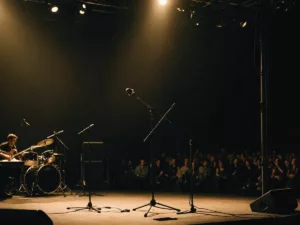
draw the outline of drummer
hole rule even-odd
[[[9,134],[7,137],[7,141],[3,143],[0,144],[0,161],[2,160],[6,160],[10,161],[12,160],[12,156],[18,152],[17,149],[16,144],[18,137],[14,134]],[[13,197],[5,192],[6,186],[7,185],[9,181],[8,180],[11,173],[10,169],[7,167],[2,167],[4,168],[0,168],[0,200],[3,199],[9,198]]]
[[[16,145],[18,139],[17,135],[13,134],[8,134],[7,139],[7,141],[0,144],[0,160],[6,160],[10,161],[14,158],[11,157],[16,154],[18,151]],[[18,156],[17,159],[21,160],[21,156]]]

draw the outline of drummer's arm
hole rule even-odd
[[[10,160],[11,159],[10,155],[9,155],[2,153],[2,150],[0,150],[0,160],[7,159],[5,160]]]
[[[17,155],[19,156],[15,157],[16,159],[21,160],[22,160],[22,155]],[[17,154],[18,152],[18,150],[17,149],[13,149],[13,154]]]

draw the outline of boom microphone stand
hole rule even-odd
[[[89,197],[89,201],[86,207],[67,207],[67,209],[75,209],[75,211],[78,211],[88,209],[90,211],[94,210],[95,211],[99,213],[100,213],[101,208],[94,208],[92,204],[91,197],[91,191],[89,187],[88,186]],[[79,132],[78,135],[79,135],[90,129],[95,124],[91,124],[91,125]],[[90,155],[89,153],[88,156],[88,171],[90,175],[90,164],[91,158],[90,160]],[[90,153],[91,152],[90,145],[89,143],[89,150],[88,152]]]
[[[156,202],[155,197],[153,181],[153,154],[151,146],[151,140],[149,145],[150,151],[150,166],[149,164],[150,170],[150,185],[152,192],[152,198],[149,203],[146,204],[133,209],[134,212],[138,209],[148,206],[150,206],[149,210],[144,214],[144,217],[148,217],[147,216],[151,209],[153,207],[170,210],[173,210],[180,211],[180,210],[167,205]],[[148,109],[150,116],[150,132],[142,142],[146,143],[150,137],[161,123],[164,119],[166,119],[167,114],[170,112],[175,105],[175,103],[173,104],[163,116],[157,124],[153,127],[154,121],[154,116],[153,109],[152,107],[137,96],[135,94],[134,90],[132,89],[127,88],[126,91],[127,92],[129,96],[133,96],[134,97]],[[158,207],[161,206],[163,207]]]
[[[179,212],[176,214],[181,214],[196,213],[196,209],[194,205],[194,186],[192,170],[192,139],[190,139],[189,142],[190,149],[189,150],[189,169],[190,185],[190,205],[191,207],[189,211]]]

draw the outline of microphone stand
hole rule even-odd
[[[153,161],[152,142],[150,139],[149,147],[150,157],[150,161],[149,165],[150,169],[150,181],[151,193],[152,197],[150,201],[150,203],[145,204],[141,206],[134,208],[133,211],[135,211],[138,209],[148,206],[151,206],[148,210],[144,215],[146,218],[152,207],[153,207],[170,210],[173,210],[180,211],[180,210],[164,204],[160,203],[155,200],[155,197],[153,181]],[[159,121],[154,127],[154,117],[153,108],[147,103],[133,93],[129,96],[133,96],[142,104],[148,109],[150,117],[150,131],[149,133],[143,141],[146,143],[161,123],[164,119],[165,120],[167,115],[172,109],[175,105],[175,103],[171,106]],[[163,207],[158,207],[161,206]]]
[[[146,102],[140,98],[140,97],[136,95],[134,90],[132,89],[131,88],[129,93],[127,90],[126,88],[126,90],[128,94],[128,96],[133,97],[138,101],[149,111],[150,115],[150,120],[152,124],[150,124],[150,131],[153,127],[154,117],[153,113],[155,112],[157,114],[161,117],[162,117],[164,116],[159,113],[152,107]],[[163,118],[168,121],[171,125],[172,122],[166,117]]]
[[[88,186],[89,197],[89,201],[86,207],[67,207],[67,209],[75,209],[75,211],[74,212],[87,209],[90,211],[94,210],[95,211],[99,213],[101,212],[101,208],[97,208],[93,207],[93,205],[91,199],[91,191],[89,187]],[[91,161],[90,156],[90,152],[91,148],[89,143],[88,151],[89,155],[88,153],[88,171],[90,174],[90,163]],[[86,131],[87,131],[93,126],[95,125],[93,124],[91,124],[91,125],[79,132],[78,135],[79,135],[85,132]],[[82,154],[81,155],[81,159],[83,160]],[[83,144],[82,146],[82,151],[83,153]]]
[[[191,207],[189,211],[179,212],[176,214],[181,214],[196,213],[196,208],[198,208],[194,206],[194,185],[192,164],[192,139],[190,139],[189,142],[190,149],[189,150],[189,170],[190,186],[190,205]]]

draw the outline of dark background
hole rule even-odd
[[[134,88],[138,96],[162,113],[166,111],[172,104],[177,103],[168,116],[172,123],[163,122],[153,137],[155,153],[166,152],[173,154],[188,150],[188,140],[192,138],[196,147],[203,151],[215,152],[224,147],[231,151],[260,151],[260,137],[259,78],[257,38],[257,14],[255,10],[242,8],[234,11],[200,10],[195,20],[187,20],[187,14],[165,9],[157,9],[154,2],[115,14],[88,13],[82,17],[75,15],[70,7],[61,8],[58,15],[50,14],[46,6],[39,4],[25,4],[20,1],[1,0],[0,5],[0,86],[1,108],[0,136],[4,142],[8,133],[15,133],[19,136],[18,147],[22,150],[44,139],[55,131],[64,130],[64,133],[59,136],[70,149],[66,152],[68,165],[68,181],[73,184],[80,178],[79,156],[82,140],[104,141],[104,145],[97,150],[101,156],[109,158],[113,167],[118,167],[118,160],[123,157],[132,158],[148,157],[147,145],[141,143],[149,131],[149,113],[138,101],[125,94],[125,88]],[[299,72],[297,51],[299,36],[297,31],[298,11],[297,6],[287,12],[274,12],[270,26],[269,41],[268,111],[268,150],[289,151],[297,152],[299,148],[299,137],[298,76]],[[78,132],[91,124],[96,124],[85,135],[77,136]],[[241,19],[247,19],[249,25],[245,28],[238,27]],[[27,128],[20,125],[23,117],[32,125]],[[223,29],[215,27],[222,19]],[[198,18],[199,26],[193,26]],[[65,151],[60,145],[59,152]]]

